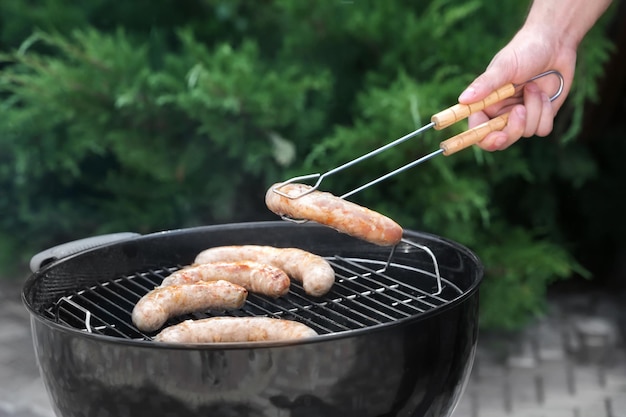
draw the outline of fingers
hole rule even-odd
[[[542,137],[544,137],[548,135],[552,132],[555,114],[552,104],[548,95],[541,91],[541,103],[542,107],[541,116],[536,130],[535,131],[535,135]]]
[[[527,116],[527,109],[522,105],[516,105],[510,110],[510,114],[507,125],[502,131],[494,131],[487,135],[482,141],[478,143],[478,146],[485,150],[490,151],[504,150],[521,138],[526,126]]]
[[[554,111],[548,95],[544,92],[534,83],[530,83],[524,87],[524,100],[523,104],[516,105],[509,109],[510,113],[507,125],[502,131],[493,132],[488,135],[478,144],[481,148],[489,151],[502,150],[506,149],[522,137],[542,136],[546,136],[552,131],[553,127]],[[470,128],[486,121],[490,118],[486,113],[482,113],[471,116],[469,122]]]
[[[526,118],[525,125],[520,135],[518,136],[529,137],[534,136],[541,117],[542,109],[541,91],[537,85],[532,82],[524,87],[524,106],[526,109]],[[511,135],[516,135],[521,132],[517,129],[512,132],[507,132]]]
[[[484,73],[479,76],[462,92],[458,98],[458,102],[462,104],[469,104],[481,100],[494,91],[506,84],[508,79],[510,78],[510,75],[504,71],[502,71],[491,69],[487,69]]]

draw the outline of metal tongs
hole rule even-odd
[[[297,199],[318,189],[322,181],[327,177],[357,164],[369,158],[379,154],[432,128],[439,130],[446,128],[491,105],[513,96],[520,87],[545,76],[554,75],[558,78],[560,83],[557,91],[549,100],[553,101],[561,95],[564,87],[564,79],[561,73],[555,70],[551,70],[539,74],[520,84],[508,84],[498,89],[482,100],[471,104],[457,104],[432,116],[430,123],[396,140],[324,173],[318,173],[294,177],[274,186],[271,190],[280,195],[292,199]],[[373,180],[340,196],[340,198],[345,198],[395,175],[422,163],[440,154],[448,156],[477,143],[491,132],[501,130],[506,126],[510,113],[505,113],[469,130],[463,132],[440,143],[439,149]],[[299,194],[288,194],[280,190],[284,186],[291,183],[315,179],[317,178],[316,183],[310,188]]]

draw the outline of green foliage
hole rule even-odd
[[[529,314],[540,315],[543,311],[547,284],[559,279],[568,278],[572,272],[572,258],[566,251],[549,242],[537,239],[522,228],[514,228],[509,225],[499,223],[492,226],[490,235],[491,245],[481,250],[481,256],[487,267],[486,274],[489,280],[482,294],[490,302],[482,304],[482,325],[489,327],[498,327],[513,328],[526,321]],[[505,251],[501,251],[500,244],[507,246]]]
[[[0,186],[4,192],[0,204],[0,249],[5,267],[59,241],[119,230],[143,232],[229,221],[275,219],[264,207],[263,194],[268,184],[295,175],[323,172],[393,140],[428,122],[432,114],[454,103],[459,92],[474,78],[522,22],[528,2],[505,2],[434,0],[410,3],[373,1],[311,3],[283,0],[258,3],[239,1],[132,3],[94,1],[72,6],[58,0],[43,0],[31,7],[15,1],[0,3],[0,45],[4,45],[0,83]],[[564,239],[555,189],[561,186],[583,186],[599,174],[590,156],[573,142],[565,145],[554,140],[532,140],[496,155],[473,149],[448,157],[438,156],[350,198],[385,213],[409,228],[432,232],[460,242],[475,250],[486,266],[482,320],[486,326],[514,328],[541,311],[548,283],[582,272]],[[341,194],[437,149],[439,142],[466,128],[463,122],[440,132],[432,130],[325,181],[322,188]],[[584,102],[596,94],[595,83],[610,47],[599,29],[590,35],[581,53],[580,81],[570,95],[567,124],[554,129],[573,137],[579,132]]]
[[[573,90],[569,97],[570,106],[564,109],[572,123],[562,124],[556,127],[554,134],[559,136],[562,141],[566,143],[576,138],[580,131],[584,115],[585,105],[588,101],[594,103],[599,100],[597,83],[596,82],[603,74],[604,66],[598,64],[608,61],[610,54],[614,49],[610,41],[603,36],[603,30],[607,19],[612,15],[609,11],[583,40],[579,49],[581,52],[578,57]]]
[[[271,65],[261,60],[256,45],[251,41],[236,49],[225,43],[210,50],[196,41],[188,31],[181,31],[178,52],[164,55],[158,68],[146,65],[149,47],[134,42],[121,30],[108,34],[89,30],[75,32],[70,38],[38,32],[9,58],[16,64],[7,67],[0,80],[0,89],[11,98],[4,101],[6,118],[0,124],[4,172],[2,184],[21,205],[9,205],[6,212],[13,214],[2,219],[5,231],[22,226],[22,239],[40,246],[53,236],[62,239],[81,229],[84,233],[124,229],[146,231],[250,217],[260,210],[267,177],[275,177],[283,152],[276,144],[279,130],[298,130],[302,114],[307,112],[309,96],[322,91],[328,81],[323,72],[302,76],[296,65]],[[36,42],[55,49],[55,55],[41,54],[31,50]]]

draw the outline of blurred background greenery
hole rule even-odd
[[[370,0],[305,2],[286,0],[104,1],[40,0],[0,3],[0,271],[0,276],[21,279],[27,274],[27,262],[34,253],[58,243],[109,232],[130,231],[142,233],[227,222],[277,219],[265,208],[263,196],[269,184],[296,175],[325,171],[409,132],[429,121],[430,115],[455,103],[459,93],[481,71],[521,24],[529,1],[433,0],[414,2],[385,2]],[[617,266],[624,250],[624,222],[616,222],[624,211],[624,123],[622,102],[603,109],[605,70],[616,47],[611,33],[618,12],[612,9],[586,38],[581,48],[575,85],[550,137],[524,140],[505,152],[487,153],[474,148],[449,157],[438,157],[355,196],[353,200],[389,215],[405,227],[445,236],[472,248],[485,263],[486,275],[482,290],[482,325],[493,328],[515,328],[543,311],[547,289],[557,280],[576,278],[603,279]],[[439,142],[467,127],[464,122],[441,132],[431,131],[324,183],[324,189],[340,194],[437,148]],[[601,125],[590,110],[605,116]]]

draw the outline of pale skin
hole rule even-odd
[[[570,90],[574,76],[578,46],[586,34],[610,5],[611,0],[534,0],[524,24],[508,44],[495,55],[485,72],[476,78],[459,96],[459,103],[466,104],[479,101],[498,88],[509,83],[520,84],[538,74],[553,69],[560,72],[564,79],[564,88],[562,93],[553,103],[549,99],[558,89],[558,79],[552,75],[523,86],[523,101],[508,99],[491,106],[484,111],[471,115],[468,121],[470,129],[502,113],[511,112],[507,125],[503,130],[490,133],[477,145],[487,151],[505,150],[522,137],[546,136],[552,131],[554,117],[562,105]]]

